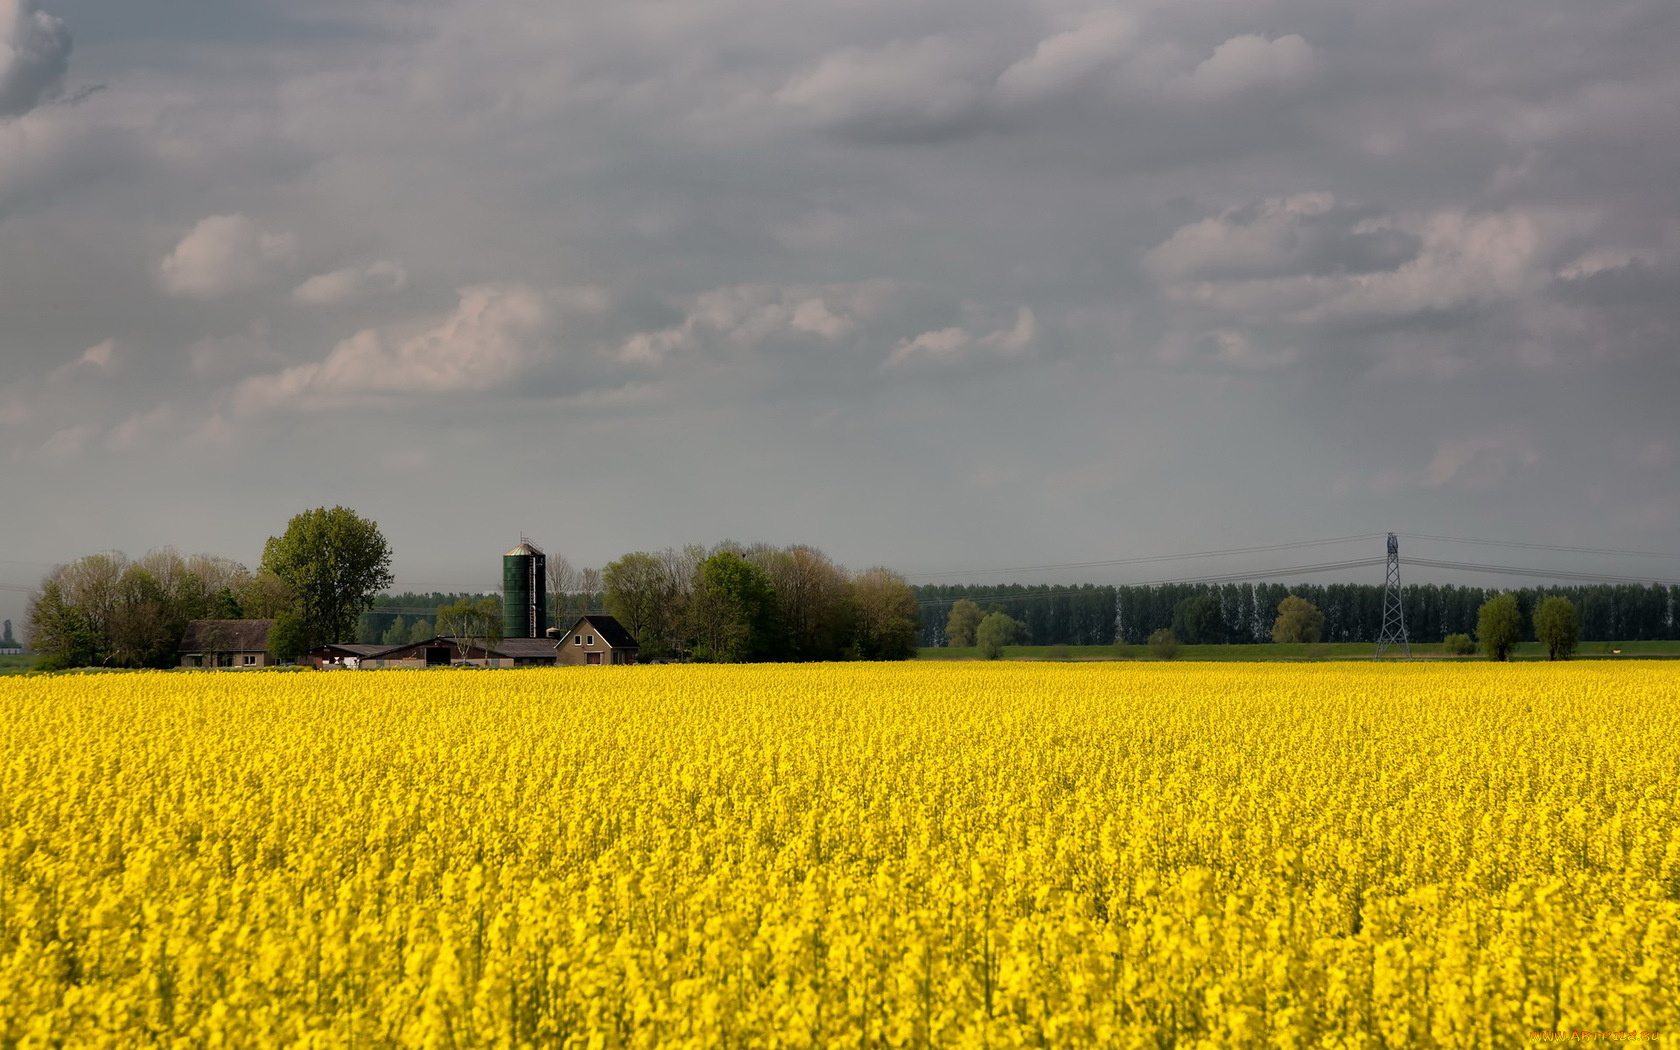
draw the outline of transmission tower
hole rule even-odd
[[[1407,658],[1411,656],[1403,615],[1402,587],[1400,579],[1398,539],[1392,532],[1387,535],[1387,564],[1383,608],[1383,623],[1376,645],[1376,656],[1381,657],[1391,647],[1398,646]]]

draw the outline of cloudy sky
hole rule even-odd
[[[558,4],[533,0],[0,0],[0,582],[31,585],[47,565],[98,550],[173,546],[256,562],[263,541],[301,509],[343,503],[380,522],[404,587],[489,587],[521,533],[581,564],[692,541],[811,542],[854,568],[882,562],[912,574],[1087,561],[1394,530],[1654,551],[1680,550],[1680,8],[1670,0],[1205,0],[924,0],[641,0]],[[1614,569],[1675,577],[1676,561],[1623,562]],[[1087,574],[1114,583],[1155,570],[1111,568]],[[0,610],[20,619],[24,593],[4,590]]]

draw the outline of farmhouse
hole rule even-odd
[[[247,619],[231,620],[199,619],[188,623],[178,650],[181,667],[234,668],[254,668],[272,666],[280,663],[267,653],[268,640],[275,621],[271,619]]]
[[[602,614],[588,614],[579,618],[567,632],[551,628],[548,633],[559,642],[556,662],[561,666],[633,664],[639,651],[639,643],[614,616]]]

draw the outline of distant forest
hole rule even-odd
[[[988,611],[1000,610],[1026,625],[1032,645],[1142,644],[1155,629],[1174,626],[1174,609],[1187,599],[1210,595],[1219,600],[1223,632],[1204,641],[1243,644],[1269,642],[1278,604],[1290,593],[1309,601],[1325,615],[1325,642],[1374,642],[1381,626],[1383,587],[1375,585],[1242,583],[1238,584],[1171,584],[1151,586],[927,585],[913,587],[921,613],[920,646],[943,646],[952,603],[966,597]],[[1524,637],[1532,637],[1531,611],[1549,594],[1569,598],[1579,612],[1582,641],[1680,640],[1680,587],[1657,585],[1593,585],[1515,590],[1524,618]],[[1403,598],[1408,635],[1415,642],[1437,642],[1450,633],[1475,634],[1478,608],[1502,589],[1423,584],[1404,587]],[[360,621],[357,640],[373,644],[403,636],[429,637],[436,608],[480,594],[452,593],[379,595]],[[604,593],[550,595],[552,622],[606,609]]]
[[[988,611],[1001,611],[1026,625],[1031,645],[1141,644],[1157,629],[1174,627],[1174,611],[1185,601],[1212,595],[1219,603],[1220,616],[1206,638],[1180,639],[1187,642],[1248,644],[1269,642],[1279,603],[1292,593],[1315,605],[1325,615],[1324,642],[1374,642],[1381,629],[1383,588],[1376,585],[1239,583],[1132,586],[921,585],[914,588],[921,612],[920,646],[944,646],[952,603],[967,598]],[[1533,638],[1531,612],[1546,596],[1559,595],[1571,601],[1579,613],[1582,641],[1680,640],[1680,587],[1653,584],[1526,588],[1515,591],[1524,618],[1524,638]],[[1424,584],[1404,587],[1403,606],[1409,639],[1418,642],[1439,642],[1448,634],[1476,632],[1478,608],[1502,589]]]

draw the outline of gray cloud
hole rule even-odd
[[[63,20],[40,10],[35,0],[0,0],[0,118],[23,114],[59,93],[68,67],[72,40]]]
[[[925,570],[1017,563],[1023,537],[1053,561],[1397,527],[1663,549],[1680,528],[1680,499],[1651,485],[1680,455],[1671,391],[1680,388],[1680,222],[1671,172],[1680,168],[1680,14],[1668,0],[1630,0],[1538,18],[1519,0],[1213,3],[938,0],[919,5],[640,0],[557,9],[536,0],[164,3],[50,0],[0,7],[0,457],[40,499],[0,504],[12,556],[38,562],[165,542],[246,557],[296,509],[343,500],[391,524],[398,553],[441,585],[470,581],[519,528],[588,564],[637,547],[730,536],[816,542],[842,560]],[[415,483],[469,475],[504,503],[438,509]],[[69,31],[77,33],[75,78],[109,88],[62,106]],[[606,444],[614,465],[560,463],[554,449]],[[589,530],[575,529],[575,492],[589,492]]]

